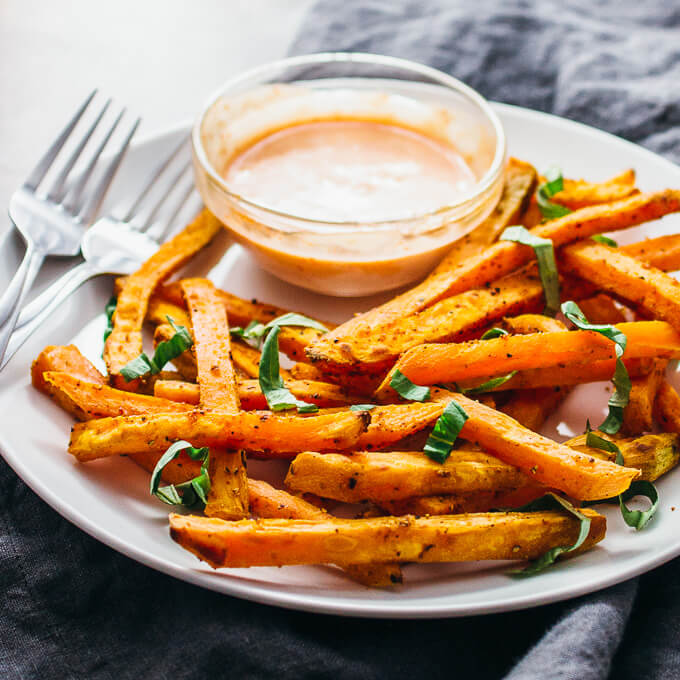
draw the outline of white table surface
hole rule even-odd
[[[0,241],[4,254],[0,268],[0,292],[5,288],[24,250],[20,238],[10,229],[6,211],[9,198],[86,95],[95,87],[144,119],[138,133],[144,135],[193,117],[207,96],[229,78],[249,68],[284,56],[312,0],[118,0],[111,2],[97,0],[0,0]],[[65,262],[47,261],[35,288],[36,292],[63,270]]]

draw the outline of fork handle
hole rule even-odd
[[[0,298],[0,328],[7,321],[18,304],[29,270],[29,266],[31,262],[31,256],[35,249],[31,247],[27,247],[23,258],[20,264],[5,291]]]
[[[31,305],[40,301],[42,307],[38,310],[34,309],[34,314],[26,323],[16,329],[11,335],[4,358],[0,358],[0,371],[21,346],[64,301],[84,283],[90,279],[105,272],[85,262],[83,262],[67,272],[44,291]]]
[[[9,308],[4,323],[0,329],[0,368],[5,365],[4,358],[9,341],[16,324],[27,293],[30,289],[45,258],[45,253],[43,249],[28,246],[24,258],[11,283],[2,299],[2,303],[7,304]],[[12,299],[5,300],[10,289],[17,296]],[[15,280],[19,281],[15,289]]]

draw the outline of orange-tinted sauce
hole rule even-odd
[[[266,136],[234,157],[225,171],[225,179],[231,191],[250,201],[271,209],[304,218],[332,222],[372,222],[401,219],[424,214],[455,203],[475,186],[476,177],[456,149],[417,132],[395,125],[360,120],[346,121],[329,120],[290,126]]]

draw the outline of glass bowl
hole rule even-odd
[[[196,185],[207,207],[223,222],[235,239],[251,251],[261,266],[279,278],[317,292],[337,296],[361,296],[396,288],[422,278],[439,262],[453,242],[468,233],[491,213],[501,194],[506,157],[506,140],[500,121],[487,102],[474,90],[443,72],[406,60],[360,53],[324,53],[286,59],[261,66],[227,82],[207,103],[200,113],[191,134]],[[323,120],[357,120],[387,121],[413,129],[453,145],[473,171],[476,182],[466,194],[433,211],[377,222],[339,222],[310,219],[268,208],[230,190],[223,176],[228,163],[238,152],[273,132],[294,124]]]

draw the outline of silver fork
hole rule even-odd
[[[189,160],[177,158],[182,150],[187,151],[185,139],[155,170],[147,183],[127,211],[117,216],[115,211],[110,215],[101,218],[86,231],[81,243],[81,252],[85,261],[67,272],[50,286],[24,309],[19,318],[19,324],[12,335],[4,357],[0,362],[1,371],[19,348],[58,306],[64,302],[74,291],[89,279],[102,274],[128,274],[134,271],[158,249],[160,242],[169,235],[174,222],[193,191],[193,183]],[[156,219],[162,206],[166,208],[167,217]]]
[[[49,188],[44,193],[40,188],[45,177],[96,94],[96,89],[87,98],[38,163],[22,186],[11,196],[8,214],[25,241],[26,249],[22,262],[0,301],[0,362],[3,357],[26,295],[47,255],[74,256],[79,252],[84,227],[90,224],[111,182],[127,148],[140,122],[139,117],[134,121],[115,153],[105,166],[100,178],[92,187],[87,186],[100,157],[125,113],[125,109],[121,110],[87,161],[83,171],[74,181],[69,181],[74,167],[113,100],[107,100],[66,160]]]

